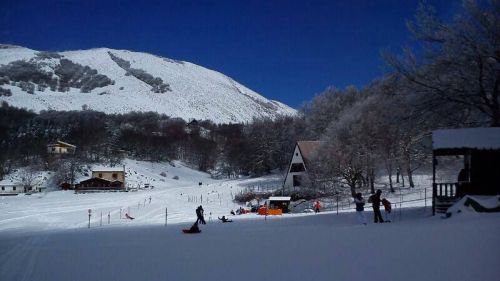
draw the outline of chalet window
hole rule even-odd
[[[303,163],[292,163],[290,170],[290,172],[301,172],[305,171],[305,169]]]
[[[52,150],[53,152],[57,149],[53,147],[51,150]]]
[[[298,153],[295,153],[296,156],[298,156]]]
[[[102,178],[102,173],[99,173],[98,176],[100,178]]]
[[[16,186],[13,186],[13,189],[11,190],[16,191]]]
[[[1,190],[4,191],[5,189],[4,185],[3,187],[2,185]]]
[[[117,179],[118,177],[117,173],[113,173],[112,176],[113,179]]]

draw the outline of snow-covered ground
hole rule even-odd
[[[481,214],[465,211],[443,220],[440,216],[432,217],[429,205],[424,208],[425,200],[416,200],[422,195],[421,190],[406,194],[410,204],[421,206],[396,210],[391,224],[371,224],[371,212],[367,211],[368,226],[358,225],[351,206],[339,212],[331,211],[314,214],[292,214],[276,217],[264,217],[252,214],[231,217],[235,222],[223,224],[216,218],[239,206],[231,201],[236,193],[250,186],[271,186],[281,181],[280,176],[254,179],[213,180],[206,174],[192,170],[177,162],[170,164],[126,160],[127,182],[132,186],[149,184],[155,187],[131,192],[75,194],[69,190],[0,198],[0,280],[257,280],[496,280],[500,273],[497,263],[500,259],[500,214]],[[202,234],[182,234],[180,229],[188,227],[195,219],[195,208],[200,204],[204,206],[207,224],[201,226]],[[88,228],[88,209],[92,209],[91,228]],[[396,203],[402,192],[388,197]],[[428,178],[422,175],[416,179],[424,185]],[[122,219],[127,211],[135,220]],[[168,220],[165,226],[166,207],[168,212]]]

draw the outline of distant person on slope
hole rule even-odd
[[[385,221],[387,222],[391,222],[391,210],[392,212],[391,202],[389,201],[385,198],[383,198],[381,202],[384,207],[385,211]]]
[[[382,191],[379,189],[378,189],[375,194],[371,195],[369,198],[369,202],[373,204],[372,205],[374,216],[374,222],[377,223],[384,223],[384,221],[381,214],[380,209],[381,198],[380,198]]]
[[[196,209],[197,220],[196,223],[206,224],[205,220],[204,219],[204,211],[201,205]]]
[[[365,201],[362,197],[362,194],[357,192],[354,198],[354,202],[356,206],[356,209],[357,219],[360,224],[362,224],[366,225],[367,223],[366,218],[364,214],[364,209]]]
[[[223,218],[219,218],[218,216],[218,219],[222,221],[224,223],[228,222],[232,222],[233,221],[228,219],[224,216],[221,217]]]
[[[313,208],[315,212],[315,213],[319,213],[320,211],[321,205],[319,201],[316,201],[313,206]]]

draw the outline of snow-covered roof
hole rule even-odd
[[[281,196],[282,197],[276,196],[272,197],[268,197],[270,198],[267,200],[272,201],[290,201],[291,199],[291,197]]]
[[[98,167],[93,167],[92,172],[122,172],[124,171],[124,167],[122,166],[112,167],[108,167],[96,166]]]
[[[461,148],[478,149],[500,149],[500,127],[492,127],[490,128],[474,128],[452,129],[446,129],[433,131],[433,149],[457,149]]]
[[[0,186],[13,186],[22,185],[21,183],[12,181],[13,180],[1,180],[0,182]]]

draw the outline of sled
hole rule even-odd
[[[128,215],[128,213],[126,213],[125,216],[127,219],[134,220],[135,218]]]
[[[196,234],[201,233],[201,230],[198,231],[200,232],[191,232],[190,229],[182,229],[182,232],[186,234]]]

